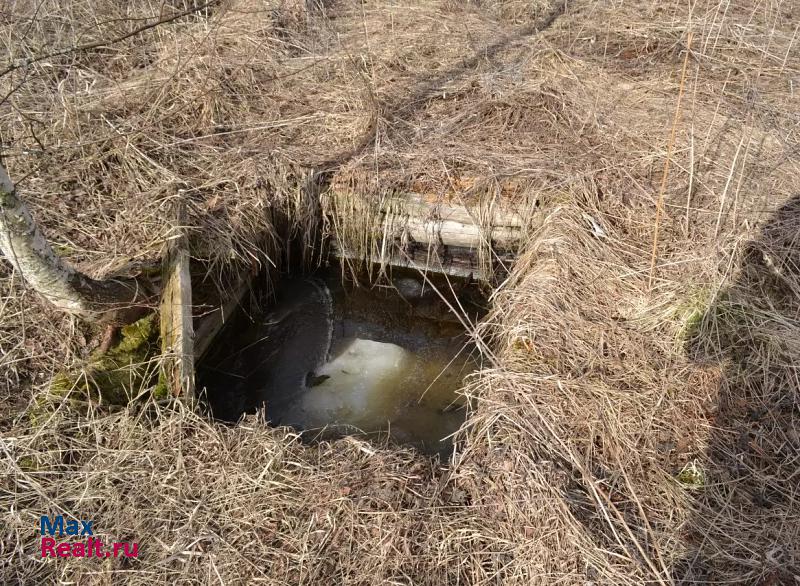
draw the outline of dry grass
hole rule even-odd
[[[619,3],[457,2],[263,2],[227,1],[109,47],[40,61],[1,78],[0,132],[6,164],[52,240],[71,261],[95,275],[134,270],[161,250],[167,200],[180,196],[190,204],[194,251],[221,285],[228,271],[281,263],[286,236],[316,234],[319,192],[330,185],[364,199],[409,192],[483,205],[498,199],[531,214],[529,233],[510,278],[496,287],[492,312],[479,327],[490,364],[463,389],[476,404],[451,462],[440,465],[411,452],[351,439],[311,446],[253,419],[235,428],[220,426],[180,409],[141,404],[113,413],[99,405],[88,417],[58,405],[42,426],[9,421],[25,392],[40,389],[57,369],[79,365],[92,345],[90,332],[49,310],[4,266],[0,284],[0,365],[6,402],[0,494],[6,530],[0,551],[3,582],[364,584],[745,583],[768,585],[800,581],[800,402],[795,368],[800,330],[797,189],[800,146],[800,52],[794,7],[776,2]],[[60,47],[118,36],[150,17],[189,7],[189,3],[43,1],[7,4],[0,39],[12,60]],[[37,516],[57,512],[92,519],[104,538],[139,541],[143,557],[135,562],[37,559]],[[660,221],[656,278],[648,284],[655,215],[689,32],[694,33]]]

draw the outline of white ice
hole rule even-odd
[[[396,396],[396,388],[402,385],[402,381],[411,375],[416,362],[409,352],[398,345],[357,338],[350,343],[343,352],[316,371],[317,377],[330,377],[303,392],[303,396],[296,406],[292,417],[305,427],[316,427],[334,421],[358,425],[363,417],[371,419],[391,418]]]

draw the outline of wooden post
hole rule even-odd
[[[173,396],[189,399],[193,399],[195,395],[194,344],[194,332],[192,318],[192,290],[190,272],[190,259],[188,247],[188,240],[185,233],[186,213],[184,204],[180,202],[177,207],[176,224],[167,243],[163,263],[163,286],[160,307],[160,329],[164,362],[162,376]]]

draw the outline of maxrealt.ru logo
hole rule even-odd
[[[94,557],[103,558],[123,556],[131,558],[138,558],[138,543],[113,542],[105,546],[101,540],[94,537],[93,526],[93,521],[81,520],[65,520],[62,514],[54,517],[44,516],[40,517],[40,532],[42,536],[41,547],[41,557]],[[59,542],[55,539],[56,535],[60,538],[69,537],[81,537],[80,541],[68,540]]]

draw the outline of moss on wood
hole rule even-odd
[[[80,371],[58,373],[51,382],[49,392],[40,396],[30,414],[32,422],[36,424],[49,404],[67,402],[70,408],[80,410],[92,405],[115,406],[124,406],[146,389],[153,387],[158,378],[158,370],[155,358],[159,353],[158,332],[158,315],[153,313],[121,329],[121,337],[118,343],[104,353],[96,353]]]

